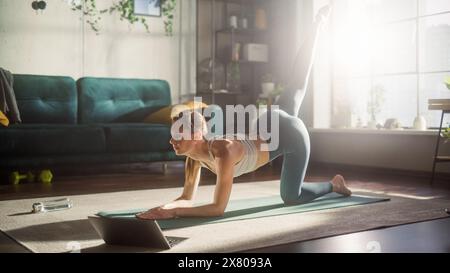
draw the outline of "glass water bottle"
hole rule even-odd
[[[72,208],[73,204],[71,200],[67,198],[63,198],[61,199],[57,199],[34,203],[32,206],[32,209],[33,213],[49,212],[63,210]]]

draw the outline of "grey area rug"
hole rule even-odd
[[[364,205],[258,218],[204,225],[168,230],[163,233],[168,236],[188,238],[166,252],[233,252],[299,241],[308,240],[378,228],[447,217],[443,209],[450,206],[450,200],[438,199],[424,200],[393,196],[382,196],[366,192],[362,195],[371,195],[375,197],[390,197],[391,201]],[[163,250],[132,247],[124,247],[105,245],[87,219],[88,215],[93,215],[99,211],[106,211],[153,207],[163,204],[179,196],[182,188],[177,188],[85,195],[67,196],[75,203],[71,210],[40,214],[29,214],[32,203],[49,199],[45,198],[5,201],[0,202],[0,229],[12,238],[33,252],[68,252],[72,251],[91,252],[159,252]],[[277,195],[279,191],[279,181],[268,181],[239,184],[234,185],[231,199],[235,200]],[[214,186],[204,186],[199,188],[196,202],[207,202],[212,199]],[[359,192],[355,189],[355,195]]]

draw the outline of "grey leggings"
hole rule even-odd
[[[279,127],[280,139],[278,149],[270,152],[270,161],[281,155],[284,155],[281,175],[280,192],[282,199],[286,205],[293,205],[307,203],[319,197],[332,192],[332,186],[331,182],[310,183],[303,183],[309,161],[310,151],[310,140],[308,132],[303,122],[298,116],[301,104],[303,100],[312,66],[314,57],[315,46],[319,32],[319,26],[315,24],[312,33],[302,46],[294,64],[292,84],[286,91],[282,93],[277,103],[279,106],[279,110],[270,111],[270,115],[278,115],[279,119]]]

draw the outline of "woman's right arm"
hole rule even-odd
[[[201,167],[199,162],[187,157],[185,165],[185,180],[183,192],[181,196],[176,199],[172,202],[161,207],[167,209],[179,207],[192,207],[192,202],[195,197],[196,192],[199,184],[201,173]]]

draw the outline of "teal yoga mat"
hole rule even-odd
[[[306,212],[313,211],[361,205],[385,201],[389,201],[389,198],[379,198],[366,196],[356,195],[345,197],[335,193],[331,193],[309,203],[300,205],[290,206],[285,206],[280,196],[271,196],[249,199],[231,200],[223,216],[219,217],[210,217],[180,218],[164,220],[156,220],[162,229],[170,229],[181,228],[199,225],[241,220],[272,216]],[[138,220],[134,215],[148,209],[132,209],[134,210],[112,211],[105,211],[97,213],[98,216],[113,218],[130,218]]]

